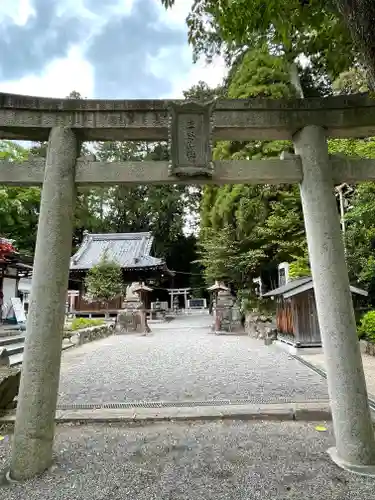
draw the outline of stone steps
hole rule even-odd
[[[10,337],[16,337],[20,335],[21,333],[19,332],[23,332],[26,330],[19,328],[21,327],[8,327],[0,326],[0,340]]]
[[[4,357],[8,357],[9,361],[9,366],[18,366],[22,364],[24,351],[25,335],[12,335],[14,336],[2,337],[0,339],[0,354],[2,351]],[[70,342],[64,342],[62,346],[62,351],[74,346],[74,344]]]
[[[19,342],[17,343],[8,344],[5,348],[7,352],[9,357],[21,353],[23,353],[24,349],[24,343]]]
[[[21,365],[23,360],[23,349],[22,352],[14,354],[9,356],[9,363],[11,367]]]
[[[9,336],[7,337],[1,337],[0,340],[0,350],[2,347],[6,347],[10,345],[15,344],[24,343],[25,339],[25,336],[23,335],[18,334],[18,335]]]

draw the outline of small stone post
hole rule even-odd
[[[51,130],[47,154],[33,270],[31,297],[29,310],[18,407],[17,410],[9,479],[24,480],[43,472],[51,465],[54,434],[54,424],[58,391],[66,296],[67,292],[72,241],[73,219],[75,200],[75,166],[78,150],[77,140],[71,128],[57,127]]]
[[[323,128],[316,126],[307,126],[296,134],[293,139],[296,153],[300,156],[302,161],[303,179],[300,188],[317,309],[326,365],[328,386],[336,443],[336,447],[329,450],[331,457],[337,465],[351,471],[367,475],[375,474],[375,444],[364,374],[357,333],[339,218],[335,197],[325,132]]]

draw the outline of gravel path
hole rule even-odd
[[[330,424],[327,432],[316,432],[314,423],[288,422],[227,422],[183,424],[170,423],[150,425],[145,427],[103,426],[57,426],[55,448],[57,461],[50,472],[23,484],[0,487],[2,500],[173,500],[261,500],[368,500],[374,497],[375,480],[353,475],[338,468],[329,459],[326,449],[334,443]],[[10,442],[1,441],[0,446],[0,467],[4,467],[9,461]]]
[[[249,399],[256,403],[307,400],[328,398],[325,381],[318,375],[274,346],[264,346],[262,342],[245,336],[217,336],[208,332],[211,319],[208,315],[197,315],[177,319],[168,324],[152,324],[153,335],[145,337],[136,334],[116,335],[67,351],[63,356],[60,386],[59,403],[98,403],[147,400],[152,401],[208,400],[213,399]]]

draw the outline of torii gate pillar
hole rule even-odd
[[[336,203],[325,130],[320,127],[312,125],[304,128],[294,136],[295,153],[300,156],[302,163],[303,179],[300,185],[306,232],[320,329],[322,338],[334,429],[336,440],[336,447],[329,450],[332,459],[340,466],[353,472],[369,475],[375,474],[375,443],[367,392],[357,333],[343,242]]]
[[[75,167],[78,150],[78,143],[74,133],[70,128],[56,127],[51,130],[48,146],[34,261],[30,305],[27,321],[26,338],[12,452],[10,475],[10,479],[19,480],[30,478],[45,471],[51,464],[60,369],[66,295],[67,294],[71,251],[75,197]]]

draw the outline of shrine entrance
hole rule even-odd
[[[179,302],[179,296],[183,294],[184,304],[184,309],[187,310],[188,304],[188,295],[191,289],[189,288],[185,288],[179,289],[171,288],[173,289],[168,289],[168,292],[170,296],[170,309],[172,310],[176,310],[180,309]]]
[[[183,101],[149,100],[90,100],[48,99],[0,93],[0,139],[48,141],[47,159],[31,158],[20,164],[0,161],[0,184],[21,185],[43,185],[24,358],[11,461],[10,477],[17,480],[29,478],[47,469],[51,463],[61,352],[61,340],[70,261],[76,186],[159,183],[212,184],[257,183],[299,183],[320,327],[326,360],[328,385],[336,443],[329,453],[335,462],[346,469],[365,474],[375,474],[375,443],[359,345],[333,185],[375,179],[375,161],[337,157],[328,155],[327,137],[359,137],[375,135],[375,101],[365,95],[293,100],[270,100],[263,98],[244,100],[219,100],[207,103]],[[170,162],[101,162],[90,156],[79,156],[82,141],[167,140],[170,148]],[[213,140],[249,140],[254,139],[293,140],[295,155],[285,154],[278,160],[213,161],[211,151]]]

